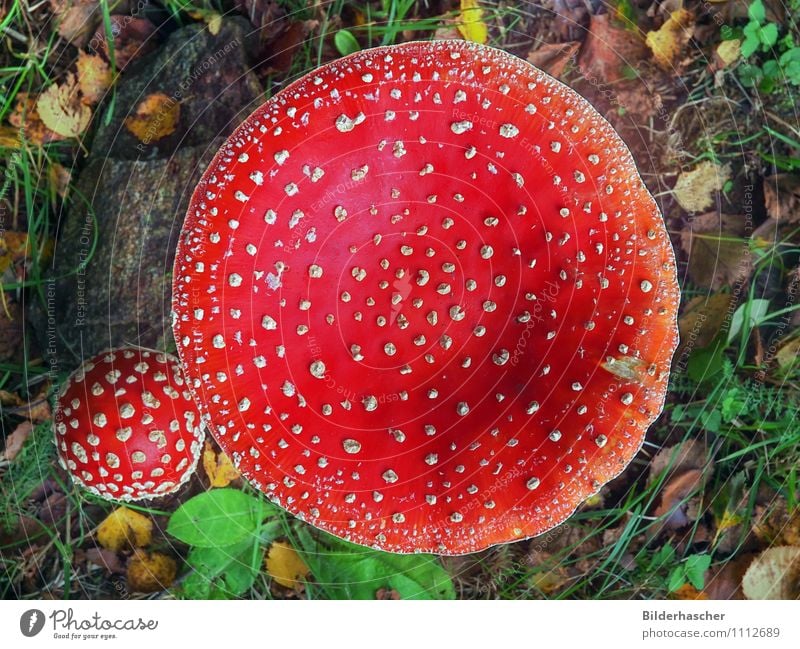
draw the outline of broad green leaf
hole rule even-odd
[[[685,573],[692,586],[698,590],[703,590],[705,583],[705,574],[711,564],[711,556],[708,554],[693,555],[688,557],[685,564]]]
[[[741,332],[745,322],[745,313],[749,308],[749,314],[748,323],[744,331],[746,335],[749,335],[750,330],[763,322],[768,317],[770,302],[768,299],[754,299],[748,303],[744,303],[737,308],[732,317],[730,327],[728,333],[728,344]]]
[[[345,29],[341,29],[335,33],[334,40],[335,46],[339,53],[344,56],[360,51],[361,48],[358,42],[352,33]]]
[[[186,560],[192,571],[183,582],[183,594],[189,599],[228,599],[240,596],[250,588],[258,575],[260,555],[256,550],[256,539],[251,537],[231,546],[203,548],[193,548]]]
[[[202,547],[229,546],[255,533],[265,513],[266,509],[260,500],[236,489],[222,488],[200,494],[187,501],[172,514],[166,531],[179,540],[190,545]]]
[[[764,22],[766,16],[765,13],[765,9],[762,0],[755,0],[748,6],[748,16],[750,20],[759,23],[759,24]]]
[[[325,543],[318,543],[308,534],[297,534],[304,552],[304,558],[321,590],[330,598],[353,599],[374,599],[379,589],[395,590],[402,599],[455,599],[455,590],[451,578],[434,555],[398,555],[369,549],[325,536]]]
[[[766,51],[777,42],[778,34],[778,29],[776,23],[768,23],[759,30],[759,38],[762,44],[762,49]]]

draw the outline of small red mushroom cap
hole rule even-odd
[[[329,64],[298,80],[255,111],[223,145],[193,195],[176,257],[173,299],[175,337],[191,389],[210,421],[212,433],[247,478],[275,502],[322,529],[349,540],[395,552],[463,553],[539,534],[556,525],[629,463],[663,405],[671,357],[677,343],[676,315],[679,297],[674,256],[659,210],[643,184],[629,152],[611,126],[578,94],[524,61],[494,49],[460,41],[434,41],[367,50]]]
[[[61,465],[69,472],[75,482],[97,495],[110,500],[131,501],[163,496],[175,491],[194,473],[201,450],[202,438],[200,415],[186,387],[178,360],[170,355],[137,348],[123,348],[101,353],[74,372],[59,392],[54,419],[55,439]]]

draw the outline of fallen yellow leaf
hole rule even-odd
[[[657,63],[664,68],[669,69],[674,68],[683,49],[690,39],[692,34],[691,28],[694,22],[692,13],[684,9],[678,9],[670,14],[670,18],[657,30],[648,32],[646,38],[646,43],[650,48]]]
[[[99,525],[97,532],[97,540],[100,545],[109,550],[118,551],[128,548],[139,548],[147,545],[151,542],[153,523],[151,519],[137,512],[125,507],[120,507],[108,515],[104,521]]]
[[[92,112],[89,107],[81,103],[77,83],[74,74],[68,73],[65,81],[61,84],[52,84],[40,95],[36,103],[37,110],[43,124],[51,131],[63,137],[70,138],[77,138],[85,131],[91,120]]]
[[[77,64],[78,78],[83,103],[89,105],[95,105],[102,99],[114,80],[108,62],[98,55],[93,55],[80,51]]]
[[[148,553],[137,549],[134,556],[130,559],[127,570],[127,587],[132,591],[147,593],[158,592],[171,586],[177,574],[177,566],[175,561],[170,557],[158,552]]]
[[[483,10],[477,0],[461,0],[460,7],[460,20],[458,20],[457,27],[464,39],[481,44],[485,44],[488,39],[488,29],[483,19]]]
[[[680,174],[673,190],[676,199],[682,208],[689,212],[699,212],[713,205],[714,201],[714,192],[720,191],[730,177],[730,169],[729,165],[719,166],[710,161],[703,161],[691,170]]]
[[[309,574],[310,570],[296,551],[288,544],[284,542],[274,542],[270,547],[265,563],[268,574],[279,584],[285,587],[299,590],[303,585],[301,580]]]
[[[206,439],[202,458],[205,471],[208,476],[211,487],[219,488],[228,486],[230,482],[240,477],[240,473],[233,465],[229,457],[223,452],[217,454],[208,440]]]
[[[146,96],[137,106],[133,115],[126,117],[124,123],[126,128],[138,139],[145,144],[153,143],[173,133],[177,126],[180,114],[180,106],[179,102],[163,93],[158,92]]]
[[[37,110],[37,99],[21,91],[16,96],[16,102],[14,110],[9,116],[9,121],[17,130],[17,148],[23,139],[37,146],[56,141],[63,140],[64,136],[55,133],[45,126]]]
[[[739,58],[741,50],[741,41],[738,39],[733,39],[720,42],[716,50],[717,54],[724,65],[727,66],[734,62]]]

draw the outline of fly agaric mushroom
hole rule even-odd
[[[194,473],[200,453],[203,436],[200,427],[200,415],[186,387],[178,360],[170,355],[137,348],[122,348],[98,354],[74,372],[59,392],[54,419],[55,436],[60,462],[75,482],[97,495],[110,500],[130,501],[163,496],[176,491]]]
[[[316,526],[353,542],[395,552],[464,553],[542,533],[565,520],[580,503],[621,472],[641,447],[645,431],[662,409],[671,357],[677,343],[676,314],[679,298],[674,257],[659,210],[640,179],[630,153],[611,126],[579,95],[534,67],[501,51],[460,41],[432,41],[366,50],[324,66],[287,87],[254,112],[223,145],[193,194],[177,252],[173,296],[174,332],[191,391],[210,421],[212,434],[246,477],[276,503]]]

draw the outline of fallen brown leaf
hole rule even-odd
[[[688,498],[700,488],[703,481],[703,471],[699,469],[692,469],[674,476],[666,482],[661,492],[661,501],[655,511],[655,516],[660,517],[665,516],[664,525],[667,529],[679,529],[696,520],[697,511],[690,511]]]
[[[85,556],[86,560],[105,569],[108,574],[123,574],[127,571],[124,563],[116,552],[104,548],[92,547],[85,551]]]
[[[110,17],[114,48],[114,63],[117,71],[122,71],[134,60],[153,51],[158,45],[156,36],[158,29],[151,21],[145,18],[114,14]],[[106,29],[102,24],[95,32],[90,43],[91,49],[101,54],[110,62],[110,53],[106,37]]]
[[[675,600],[707,600],[708,596],[703,592],[699,591],[690,584],[685,584],[669,595],[669,598]]]
[[[5,361],[13,357],[19,353],[23,339],[24,328],[23,313],[21,308],[18,303],[6,298],[5,304],[2,303],[2,296],[0,296],[0,361]],[[20,405],[16,403],[2,403],[6,400],[0,398],[0,402],[4,405]]]
[[[779,174],[764,178],[763,185],[765,206],[770,217],[780,222],[800,223],[800,178],[791,174]]]
[[[742,579],[746,571],[755,555],[750,553],[740,555],[720,567],[712,567],[706,581],[703,591],[709,600],[716,600],[745,599],[741,587]]]
[[[42,121],[36,106],[38,100],[27,93],[22,92],[17,94],[15,108],[9,116],[9,122],[18,129],[18,141],[20,133],[28,142],[36,146],[41,146],[48,143],[65,139],[64,137],[48,129]]]
[[[176,130],[180,115],[180,103],[176,100],[161,92],[157,92],[146,96],[136,107],[134,114],[125,118],[124,125],[132,134],[144,144],[150,144],[170,135]]]
[[[730,293],[717,292],[709,295],[700,295],[693,298],[686,304],[678,322],[681,348],[688,346],[692,349],[705,347],[709,345],[719,332],[727,317],[732,298]]]
[[[9,461],[13,461],[21,451],[25,443],[34,429],[33,424],[29,421],[23,421],[17,425],[13,432],[6,437],[6,444],[2,455]]]
[[[608,14],[591,15],[589,30],[578,58],[578,66],[582,74],[592,85],[605,84],[612,84],[626,79],[625,66],[634,66],[648,56],[649,49],[638,35],[614,24]]]
[[[752,257],[749,253],[747,241],[743,238],[747,235],[747,225],[745,219],[739,216],[710,212],[693,218],[689,227],[681,233],[681,243],[684,250],[689,254],[688,273],[693,282],[699,286],[717,290],[724,286],[732,286],[748,277],[752,269]]]
[[[58,34],[70,43],[78,47],[83,47],[88,41],[91,34],[101,19],[100,4],[95,0],[50,0],[50,4],[58,26]]]
[[[100,56],[95,54],[90,54],[80,51],[77,66],[77,70],[79,85],[82,96],[81,101],[85,104],[92,106],[101,101],[112,84],[113,78],[109,64]]]
[[[528,62],[532,64],[551,75],[557,78],[561,76],[569,62],[573,61],[580,47],[581,43],[577,41],[565,43],[548,43],[529,53],[527,57]]]
[[[767,507],[759,505],[756,509],[756,515],[753,524],[753,532],[759,540],[768,545],[788,545],[800,547],[800,507],[790,511],[784,498],[779,498]]]

